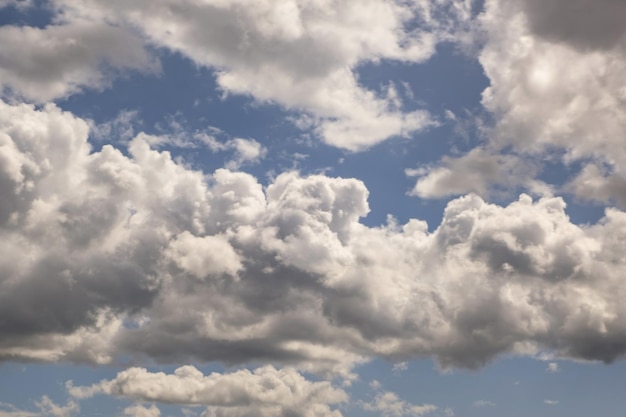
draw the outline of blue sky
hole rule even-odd
[[[626,321],[623,244],[626,240],[626,81],[626,5],[610,0],[362,0],[130,0],[0,0],[0,305],[0,417],[124,416],[129,417],[330,417],[615,416],[622,415]]]

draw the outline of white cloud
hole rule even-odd
[[[122,110],[113,119],[100,123],[90,122],[90,139],[94,141],[100,141],[106,143],[114,142],[120,144],[127,144],[136,134],[135,130],[137,125],[141,125],[141,121],[139,118],[139,112],[136,110]]]
[[[315,382],[309,381],[296,371],[288,368],[278,370],[270,366],[259,368],[253,371],[241,370],[226,374],[212,373],[206,376],[193,366],[184,366],[175,370],[173,374],[152,373],[142,368],[130,368],[120,373],[113,380],[104,380],[90,387],[76,387],[68,384],[69,393],[80,399],[88,398],[96,394],[104,394],[127,398],[132,400],[187,405],[199,405],[208,406],[203,416],[244,416],[257,415],[265,417],[296,416],[309,417],[340,417],[342,413],[330,407],[348,400],[347,394],[342,390],[334,387],[327,381]],[[159,416],[157,407],[148,409],[135,407],[127,414],[136,417]]]
[[[489,133],[489,146],[492,153],[513,152],[523,158],[540,161],[546,153],[555,150],[563,153],[562,162],[567,165],[575,161],[590,161],[610,168],[604,173],[595,170],[594,182],[601,183],[597,192],[589,187],[590,170],[583,172],[574,184],[566,189],[583,198],[623,202],[624,194],[619,182],[625,173],[626,152],[622,146],[626,124],[626,84],[621,76],[626,68],[626,39],[622,23],[626,8],[618,2],[581,0],[571,1],[551,0],[547,1],[525,0],[510,2],[499,0],[488,0],[478,22],[484,31],[486,42],[479,59],[491,84],[483,93],[482,104],[494,115],[495,127]],[[480,189],[503,181],[497,175],[487,175],[473,181]],[[433,172],[434,179],[426,178],[431,182],[446,174],[445,167]],[[462,166],[458,178],[464,173],[475,172]],[[527,175],[521,178],[522,184],[533,178]],[[429,190],[425,179],[420,188]]]
[[[47,396],[43,396],[40,400],[35,402],[38,411],[29,411],[17,408],[11,404],[0,402],[0,417],[69,417],[79,412],[80,410],[79,405],[70,399],[65,406],[56,404]]]
[[[150,407],[147,407],[140,404],[137,404],[126,408],[122,411],[124,416],[133,417],[159,417],[161,414],[160,409],[154,405],[150,405]]]
[[[433,166],[419,170],[407,170],[407,175],[419,177],[414,188],[410,194],[424,198],[439,198],[470,193],[476,193],[483,196],[487,196],[492,192],[494,187],[509,189],[513,186],[524,184],[529,185],[534,185],[533,191],[537,191],[541,194],[547,193],[547,186],[539,188],[540,182],[533,179],[538,171],[535,164],[512,155],[500,155],[486,149],[476,148],[458,158],[444,157],[439,165]]]
[[[495,407],[496,405],[494,402],[485,400],[478,400],[473,403],[473,406],[478,408],[491,407]]]
[[[281,2],[262,1],[249,8],[246,0],[232,0],[207,3],[196,0],[147,2],[129,2],[90,0],[53,0],[57,14],[55,25],[40,29],[27,27],[6,29],[7,44],[15,45],[8,36],[27,35],[33,39],[33,48],[7,49],[6,83],[22,96],[41,101],[74,93],[84,86],[102,88],[108,80],[100,65],[101,61],[116,69],[145,69],[154,65],[145,49],[147,45],[161,47],[181,53],[200,65],[216,70],[218,84],[225,94],[248,94],[260,102],[272,102],[309,115],[317,134],[329,144],[351,150],[361,150],[394,136],[407,136],[436,124],[427,111],[404,111],[396,94],[379,94],[360,85],[357,74],[359,65],[387,60],[422,62],[434,54],[437,43],[452,39],[454,34],[460,40],[471,15],[472,2],[376,0],[357,3],[350,1],[314,1],[292,0]],[[45,63],[53,63],[54,72]]]
[[[0,201],[0,269],[1,359],[105,363],[123,355],[138,361],[148,358],[166,362],[186,360],[287,364],[324,375],[339,374],[350,379],[353,364],[378,356],[397,361],[432,355],[443,366],[477,367],[503,353],[534,354],[546,348],[556,356],[611,362],[626,354],[626,314],[622,276],[626,213],[610,208],[601,223],[578,227],[567,217],[562,199],[548,196],[535,201],[525,195],[505,207],[489,203],[472,194],[448,203],[441,225],[430,234],[425,223],[413,218],[404,225],[367,227],[358,220],[368,213],[368,190],[360,180],[281,173],[264,189],[253,176],[221,169],[212,174],[193,171],[173,161],[169,153],[151,149],[141,135],[130,142],[127,155],[110,146],[92,152],[87,142],[88,124],[50,104],[42,108],[0,103],[0,191],[5,198]]]
[[[622,76],[626,68],[626,32],[622,23],[626,14],[626,5],[610,0],[522,0],[516,1],[486,0],[483,13],[472,22],[473,37],[484,41],[478,57],[490,84],[482,95],[482,103],[493,122],[479,122],[479,137],[486,136],[486,142],[461,157],[444,157],[440,163],[407,172],[420,175],[412,194],[425,198],[438,198],[472,192],[485,196],[500,188],[526,187],[529,192],[540,195],[550,195],[556,190],[575,194],[579,199],[622,205],[626,203],[624,133],[626,126],[626,84]],[[535,179],[552,157],[557,154],[567,170],[573,173],[574,179],[567,184],[545,184]],[[576,174],[576,162],[583,162],[584,169]],[[455,116],[449,113],[448,117],[454,121]]]
[[[393,365],[393,371],[398,373],[406,371],[408,368],[408,363],[406,362],[400,362]]]
[[[226,162],[225,167],[230,170],[237,170],[243,165],[258,163],[267,153],[267,149],[254,139],[232,138],[212,146],[211,149],[215,151],[232,150],[234,153],[233,158]]]
[[[35,411],[30,411],[22,410],[10,404],[0,402],[0,417],[38,417],[41,415]]]
[[[371,402],[361,404],[362,408],[367,411],[380,412],[383,417],[419,417],[434,412],[439,408],[430,404],[418,405],[412,404],[402,400],[394,393],[390,392],[379,392]]]
[[[121,71],[134,70],[156,72],[159,68],[158,62],[144,49],[143,41],[125,30],[103,23],[95,23],[91,21],[75,20],[48,26],[42,29],[34,27],[2,26],[0,30],[0,86],[8,96],[17,96],[33,102],[44,102],[78,93],[86,88],[99,89],[107,87],[115,75]]]
[[[547,399],[543,401],[545,402],[544,403],[551,406],[560,404],[558,400],[551,400]]]
[[[39,402],[36,402],[37,407],[41,410],[41,414],[46,415],[57,417],[68,417],[79,412],[80,408],[75,402],[70,400],[65,406],[55,404],[48,396],[43,396]]]
[[[558,363],[554,362],[550,362],[547,367],[546,370],[546,372],[551,373],[556,373],[560,371],[560,369]]]

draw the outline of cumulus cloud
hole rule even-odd
[[[541,195],[550,194],[550,186],[535,179],[538,170],[537,163],[514,155],[499,154],[483,148],[475,148],[466,154],[456,158],[445,156],[439,164],[423,168],[406,170],[407,175],[419,177],[416,184],[409,194],[423,198],[440,198],[470,193],[474,193],[487,197],[494,192],[494,189],[509,189],[522,185],[527,186],[531,192]]]
[[[371,402],[360,404],[365,411],[378,412],[384,417],[403,417],[408,416],[419,417],[436,411],[439,408],[431,404],[416,405],[403,401],[394,392],[379,392]]]
[[[152,405],[149,407],[139,404],[124,408],[123,412],[123,416],[134,417],[159,417],[161,414],[159,408],[154,405]]]
[[[473,26],[475,38],[483,40],[483,45],[478,58],[491,85],[482,93],[482,104],[491,115],[492,122],[484,124],[482,133],[486,138],[486,142],[462,157],[445,157],[439,164],[411,171],[420,176],[412,193],[423,198],[438,198],[472,192],[487,196],[494,188],[523,186],[533,193],[541,195],[550,194],[556,189],[573,194],[583,200],[623,205],[626,200],[624,189],[626,154],[622,145],[626,126],[626,85],[622,76],[626,66],[626,30],[623,23],[626,12],[626,4],[611,0],[522,0],[516,1],[488,0]],[[570,183],[546,185],[535,180],[548,154],[556,152],[567,169],[575,174]],[[576,174],[575,162],[583,162],[585,168]]]
[[[626,8],[621,2],[579,0],[571,1],[551,0],[547,1],[525,0],[510,2],[499,0],[488,0],[477,22],[483,31],[485,43],[478,58],[491,84],[483,93],[482,104],[493,116],[495,127],[488,132],[488,148],[499,158],[506,158],[511,151],[520,157],[540,162],[546,153],[555,150],[563,154],[562,163],[571,166],[572,162],[593,160],[594,164],[608,167],[605,173],[586,171],[576,183],[563,189],[584,198],[589,195],[604,202],[615,201],[622,203],[623,194],[618,181],[625,175],[623,170],[626,154],[622,146],[626,124],[626,85],[621,75],[626,67],[626,40],[622,22]],[[447,171],[457,167],[445,160],[442,167],[437,168],[415,188],[428,196],[429,185],[442,182],[454,175]],[[482,175],[480,168],[469,170],[460,163],[470,158],[471,154],[455,162],[461,173],[473,172],[478,189],[501,183],[503,179],[496,175]],[[592,173],[596,183],[601,183],[601,190],[587,194]],[[531,176],[520,180],[530,188],[536,187]]]
[[[341,417],[342,413],[330,407],[345,402],[348,398],[344,391],[334,387],[327,381],[313,382],[306,379],[294,369],[287,368],[278,370],[270,366],[259,368],[253,371],[241,370],[226,374],[212,373],[206,376],[193,366],[184,366],[175,370],[173,374],[152,373],[142,368],[130,368],[121,372],[113,380],[104,380],[90,387],[76,387],[69,383],[68,388],[70,394],[77,398],[82,399],[98,394],[104,394],[127,398],[132,400],[185,405],[196,405],[208,406],[203,416],[224,416],[241,417],[255,415],[265,417],[299,416],[306,417]],[[157,408],[133,407],[128,414],[137,417],[160,415]]]
[[[434,55],[437,43],[452,40],[454,32],[464,33],[472,11],[472,1],[407,1],[369,0],[365,3],[291,0],[283,2],[262,1],[249,8],[246,0],[232,0],[207,3],[199,0],[144,2],[50,0],[54,14],[54,24],[41,29],[32,27],[4,27],[0,33],[0,45],[4,44],[3,72],[4,86],[18,95],[37,101],[44,101],[78,92],[84,87],[101,88],[110,80],[110,70],[144,70],[156,67],[150,51],[154,46],[181,53],[195,63],[215,70],[219,87],[224,93],[249,95],[259,102],[272,102],[305,114],[315,132],[329,144],[351,150],[364,149],[391,137],[407,136],[437,124],[426,110],[405,111],[394,89],[380,94],[361,85],[357,75],[359,65],[387,60],[418,63]]]
[[[135,70],[146,72],[156,72],[159,68],[158,62],[144,48],[143,41],[127,31],[111,25],[90,21],[74,20],[69,22],[54,24],[43,28],[9,25],[0,27],[0,87],[6,95],[23,98],[29,101],[42,102],[64,97],[81,92],[84,88],[101,89],[107,87],[113,77],[123,71]]]
[[[352,366],[375,356],[397,361],[432,355],[442,366],[477,367],[504,353],[528,354],[547,349],[556,356],[611,362],[626,354],[626,312],[624,302],[622,242],[626,239],[626,213],[611,208],[597,225],[581,226],[571,223],[561,198],[547,196],[536,201],[526,195],[506,206],[493,205],[472,194],[449,201],[440,226],[430,234],[425,222],[413,218],[405,224],[368,227],[359,222],[368,212],[368,190],[360,180],[290,172],[279,175],[265,188],[251,175],[222,169],[207,175],[175,162],[168,152],[155,150],[139,135],[129,143],[126,154],[108,144],[95,152],[87,143],[88,123],[51,105],[40,108],[0,103],[0,212],[0,306],[0,359],[107,363],[121,357],[172,362],[187,360],[216,361],[231,364],[258,362],[293,365],[322,375],[340,374],[349,379]]]

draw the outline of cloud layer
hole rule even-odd
[[[368,211],[368,191],[359,180],[282,173],[265,190],[253,176],[221,169],[208,176],[175,163],[167,152],[153,151],[140,135],[130,142],[127,155],[108,145],[93,152],[87,142],[88,124],[50,104],[42,109],[2,103],[0,114],[0,181],[3,198],[0,207],[1,284],[0,356],[4,359],[59,361],[64,360],[106,363],[121,355],[170,362],[193,359],[231,363],[267,362],[296,365],[312,372],[349,374],[351,365],[375,356],[399,359],[433,355],[443,366],[479,366],[498,355],[513,352],[530,354],[543,348],[571,358],[612,361],[626,353],[626,326],[621,279],[626,264],[620,244],[626,237],[626,213],[609,208],[604,219],[593,227],[571,224],[561,198],[545,198],[535,201],[524,195],[506,207],[490,204],[472,194],[449,202],[441,225],[431,234],[419,219],[372,229],[358,222]]]

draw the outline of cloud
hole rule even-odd
[[[122,357],[171,363],[190,360],[289,365],[326,376],[339,374],[350,379],[353,365],[378,356],[397,362],[430,355],[442,366],[478,367],[504,353],[533,354],[547,349],[557,356],[611,362],[626,354],[622,243],[626,235],[626,213],[610,208],[596,225],[580,226],[569,221],[562,198],[544,197],[534,201],[527,194],[502,207],[472,194],[449,201],[438,229],[429,233],[426,223],[413,218],[403,225],[365,226],[359,220],[369,212],[367,187],[359,180],[288,172],[277,176],[265,188],[252,175],[220,169],[210,174],[192,170],[174,161],[168,152],[152,149],[141,134],[130,142],[125,153],[107,144],[95,152],[88,144],[88,123],[52,105],[41,107],[0,103],[0,214],[0,273],[1,359],[109,363]]]
[[[438,43],[451,40],[457,31],[460,40],[473,10],[471,2],[444,2],[368,0],[365,5],[343,0],[334,2],[291,0],[278,3],[265,0],[251,9],[244,0],[219,1],[210,4],[196,0],[147,2],[128,2],[51,0],[54,24],[41,29],[32,27],[5,27],[0,34],[0,45],[5,44],[4,75],[5,85],[19,95],[35,101],[44,101],[79,92],[84,88],[103,88],[110,81],[112,70],[153,70],[157,67],[150,51],[157,47],[180,53],[196,64],[214,69],[219,87],[225,94],[249,95],[259,102],[275,103],[309,116],[314,132],[328,144],[355,151],[370,147],[391,137],[407,137],[437,124],[427,110],[405,110],[393,88],[381,93],[365,88],[358,80],[358,66],[383,60],[417,63],[425,61],[434,54]],[[15,48],[17,37],[29,43],[29,48]]]
[[[161,414],[160,410],[154,405],[149,406],[151,407],[146,407],[142,405],[138,404],[133,406],[127,407],[123,410],[123,415],[130,417],[159,417]]]
[[[395,363],[392,368],[394,372],[398,373],[406,371],[408,368],[408,363],[406,362],[398,362],[400,363]]]
[[[152,373],[142,368],[130,368],[121,372],[113,380],[104,380],[90,387],[76,387],[69,383],[68,388],[70,394],[79,399],[88,398],[96,394],[104,394],[127,398],[132,400],[185,405],[199,405],[208,406],[203,416],[246,416],[257,415],[265,417],[293,416],[312,417],[340,417],[341,413],[337,410],[331,409],[331,406],[345,402],[348,398],[344,391],[334,387],[327,381],[313,382],[307,380],[295,370],[287,368],[278,370],[270,366],[259,368],[253,371],[241,370],[226,374],[212,373],[206,376],[193,366],[184,366],[175,370],[173,374]],[[160,415],[156,407],[149,409],[135,407],[127,414],[137,417]]]
[[[267,149],[254,139],[232,138],[222,142],[218,141],[215,137],[202,133],[195,135],[198,140],[207,146],[214,152],[227,151],[229,150],[234,151],[234,157],[225,164],[226,169],[236,170],[245,164],[257,163],[267,154]]]
[[[556,373],[560,371],[558,363],[554,362],[550,362],[552,363],[549,363],[546,369],[546,372],[551,373]]]
[[[495,407],[496,405],[494,402],[485,400],[478,400],[473,403],[473,406],[478,408],[491,407]]]
[[[37,407],[41,410],[41,415],[47,415],[57,417],[68,417],[79,412],[80,408],[75,402],[70,400],[65,406],[58,405],[53,402],[49,397],[43,396],[39,402],[36,402]]]
[[[361,406],[365,411],[378,412],[384,417],[402,417],[409,416],[417,417],[432,413],[439,408],[431,404],[415,405],[401,400],[395,393],[389,392],[379,392],[371,402],[361,404]]]
[[[482,43],[478,57],[490,84],[482,93],[482,104],[490,114],[479,121],[478,137],[484,139],[480,145],[462,156],[446,156],[437,164],[406,171],[408,175],[419,177],[411,194],[424,198],[440,198],[473,192],[487,197],[497,190],[521,187],[536,195],[550,195],[557,191],[573,194],[581,200],[624,206],[626,199],[624,189],[626,154],[622,145],[626,126],[626,86],[621,75],[626,68],[626,32],[622,23],[626,8],[624,4],[610,0],[595,1],[589,0],[522,0],[511,2],[500,0],[487,0],[478,18],[469,18],[475,43]],[[546,184],[536,178],[549,164],[559,160],[574,178],[567,183]],[[456,38],[456,42],[466,42],[464,35]]]
[[[410,195],[426,198],[441,198],[469,193],[476,193],[482,196],[489,196],[495,189],[509,189],[516,186],[525,185],[539,195],[549,194],[549,187],[541,182],[534,179],[537,173],[537,164],[513,155],[505,155],[482,148],[475,148],[466,154],[456,158],[444,156],[440,164],[415,170],[406,170],[407,175],[419,177]]]
[[[0,402],[0,417],[44,417],[48,416],[53,417],[69,417],[79,412],[80,408],[77,403],[71,400],[64,406],[56,404],[47,396],[43,396],[40,400],[35,402],[38,411],[29,411],[20,409],[10,404]]]
[[[491,84],[483,93],[482,104],[492,114],[495,126],[488,132],[490,152],[505,154],[510,152],[539,161],[549,152],[557,151],[563,154],[561,161],[575,172],[574,162],[589,162],[610,168],[601,175],[596,175],[596,181],[601,183],[601,190],[591,194],[594,199],[622,202],[623,196],[619,184],[626,158],[622,144],[626,125],[626,86],[621,75],[626,68],[626,42],[622,22],[626,7],[621,2],[580,0],[572,1],[551,0],[547,1],[527,0],[512,2],[488,0],[478,21],[487,40],[478,58]],[[568,191],[584,198],[589,190],[580,178],[574,186],[568,187]],[[588,170],[580,174],[587,177],[591,174]],[[495,176],[487,176],[487,180],[493,180]],[[476,182],[485,188],[486,183]],[[442,175],[438,170],[433,175]]]
[[[543,401],[545,402],[544,403],[551,406],[560,404],[558,400],[551,400],[547,399]]]
[[[32,7],[32,0],[0,0],[0,8],[13,7],[17,8],[18,10],[30,7]]]
[[[5,95],[22,98],[34,102],[44,102],[79,93],[85,89],[101,89],[108,87],[114,77],[121,72],[130,71],[155,72],[159,70],[159,64],[144,48],[143,41],[127,31],[104,23],[76,19],[42,28],[9,25],[0,27],[0,87]]]
[[[564,187],[567,191],[572,192],[583,201],[590,202],[616,204],[622,207],[626,205],[626,178],[619,168],[609,168],[598,163],[589,163],[584,166],[578,174]]]
[[[527,16],[533,32],[551,41],[566,43],[582,50],[612,49],[617,46],[623,46],[626,33],[623,22],[626,17],[626,6],[623,2],[608,0],[576,0],[572,1],[564,0],[521,0],[521,4]]]

